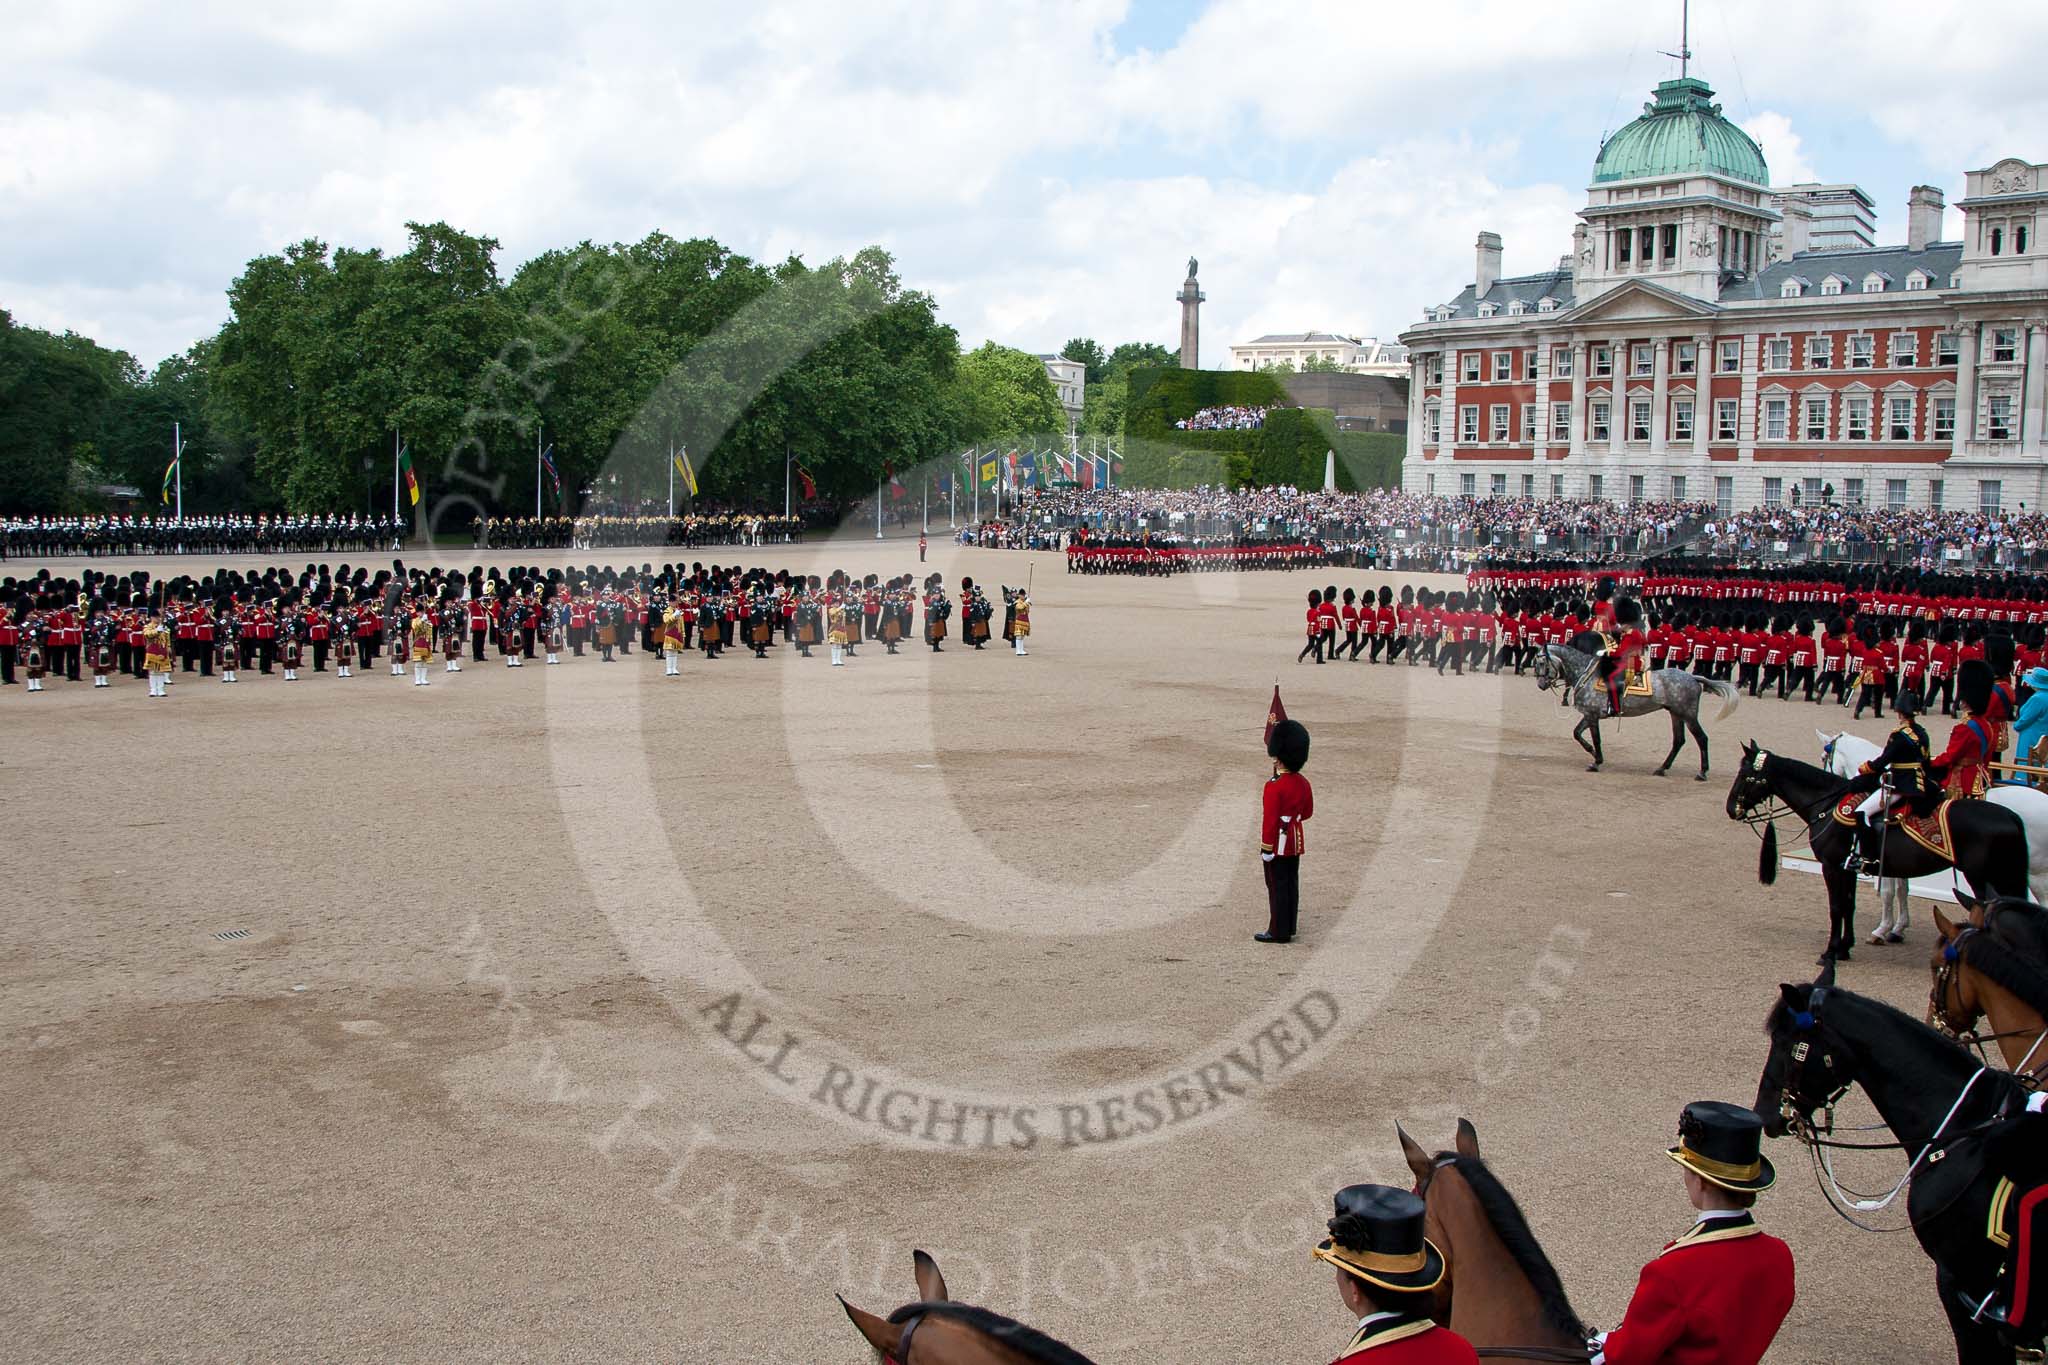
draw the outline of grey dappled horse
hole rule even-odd
[[[1648,695],[1622,693],[1620,715],[1630,717],[1665,711],[1671,715],[1672,748],[1654,774],[1664,776],[1683,748],[1689,730],[1701,753],[1697,781],[1707,780],[1709,760],[1708,738],[1698,719],[1702,693],[1712,692],[1726,703],[1715,719],[1724,719],[1737,708],[1738,690],[1729,682],[1699,677],[1683,669],[1665,668],[1650,671]],[[1606,681],[1599,676],[1597,655],[1570,645],[1548,644],[1535,663],[1539,689],[1561,688],[1561,703],[1576,707],[1582,718],[1571,735],[1592,758],[1587,771],[1598,772],[1604,762],[1599,721],[1612,713]]]

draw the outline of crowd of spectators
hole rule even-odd
[[[1178,420],[1175,425],[1178,430],[1242,430],[1262,428],[1268,407],[1231,406],[1227,405],[1200,409],[1190,417]]]
[[[1847,507],[1837,503],[1812,503],[1802,506],[1761,507],[1725,516],[1710,515],[1701,530],[1707,551],[1720,555],[1750,558],[1797,556],[1802,558],[1873,559],[1928,568],[1953,567],[1956,563],[2013,568],[2048,547],[2048,517],[2035,513],[1997,509],[1950,510]]]

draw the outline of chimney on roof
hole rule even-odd
[[[1475,285],[1475,299],[1483,299],[1500,277],[1502,256],[1502,242],[1500,236],[1493,232],[1480,232],[1476,244]]]
[[[1909,191],[1907,216],[1908,226],[1908,249],[1915,252],[1922,251],[1940,238],[1946,198],[1940,188],[1920,184]]]
[[[1784,258],[1789,259],[1810,250],[1813,219],[1810,198],[1801,194],[1787,194],[1782,205],[1782,249]]]

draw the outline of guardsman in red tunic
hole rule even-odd
[[[1763,1120],[1740,1106],[1707,1099],[1687,1106],[1678,1121],[1678,1145],[1665,1153],[1685,1169],[1685,1191],[1700,1214],[1690,1229],[1644,1268],[1620,1325],[1601,1339],[1592,1365],[1757,1365],[1792,1308],[1792,1252],[1783,1242],[1764,1233],[1748,1210],[1778,1177],[1763,1155]]]
[[[1928,762],[1928,770],[1949,796],[1967,799],[1985,797],[1991,770],[1987,767],[1995,755],[1993,727],[1985,714],[1995,699],[1994,685],[1989,666],[1981,660],[1969,660],[1960,666],[1956,687],[1965,718],[1951,730],[1947,748]]]
[[[2000,633],[1986,636],[1983,657],[1991,672],[1991,693],[1987,705],[1980,714],[1990,732],[1990,761],[2000,761],[2009,743],[2010,729],[2018,711],[2014,678],[2016,643],[2009,634]]]
[[[1622,713],[1622,694],[1625,687],[1642,675],[1648,639],[1641,628],[1641,605],[1632,598],[1625,598],[1612,606],[1612,620],[1616,632],[1600,661],[1603,679],[1606,683],[1612,714],[1619,718]]]
[[[1445,1257],[1425,1236],[1426,1208],[1423,1199],[1411,1192],[1384,1185],[1353,1185],[1335,1195],[1335,1216],[1327,1222],[1330,1235],[1313,1250],[1313,1256],[1335,1268],[1341,1302],[1358,1319],[1356,1330],[1335,1365],[1477,1365],[1479,1357],[1469,1341],[1432,1321],[1433,1292],[1445,1277]]]
[[[1313,814],[1312,786],[1301,773],[1309,753],[1309,734],[1299,722],[1283,719],[1273,726],[1267,745],[1273,764],[1272,774],[1263,789],[1260,851],[1269,900],[1269,924],[1267,930],[1252,937],[1261,943],[1288,943],[1295,933],[1298,911],[1300,858],[1305,850],[1304,824]]]

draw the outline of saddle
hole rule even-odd
[[[2004,1256],[1996,1293],[1980,1308],[1979,1315],[2001,1324],[2017,1341],[2038,1342],[2048,1326],[2048,1259],[2034,1253],[2048,1234],[2048,1183],[2035,1183],[2029,1188],[2018,1187],[2010,1177],[2001,1177],[1994,1189],[1985,1230],[1986,1237]]]
[[[1648,696],[1652,694],[1652,690],[1649,671],[1644,668],[1636,668],[1625,675],[1626,682],[1623,691],[1623,695]]]
[[[1895,806],[1887,814],[1885,824],[1895,828],[1939,858],[1954,863],[1954,842],[1949,826],[1949,814],[1954,798],[1945,796],[1933,813],[1924,817],[1915,815],[1904,805]],[[1863,793],[1850,793],[1842,798],[1833,811],[1833,821],[1852,828],[1859,825],[1857,808],[1865,798]]]

